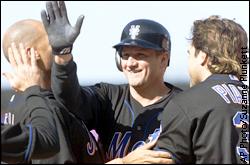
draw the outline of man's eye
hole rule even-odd
[[[138,54],[138,58],[142,59],[140,58],[146,58],[146,55],[144,54],[140,54],[142,53]]]
[[[125,60],[129,58],[129,55],[127,54],[122,54],[121,58]]]

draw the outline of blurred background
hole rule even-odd
[[[165,74],[165,81],[169,82],[185,90],[189,87],[189,78],[187,70],[187,50],[189,43],[190,33],[193,22],[198,19],[204,19],[212,15],[218,15],[225,18],[233,19],[242,26],[247,31],[249,39],[249,1],[213,1],[209,2],[187,1],[124,1],[65,1],[70,22],[74,26],[78,17],[83,14],[85,17],[80,34],[75,42],[73,52],[74,59],[77,64],[78,68],[77,74],[82,85],[91,85],[100,82],[105,82],[117,84],[126,82],[125,76],[116,68],[114,57],[115,50],[111,47],[120,41],[121,33],[126,24],[132,20],[142,18],[155,20],[167,28],[171,36],[172,45],[170,65]],[[34,19],[41,20],[40,15],[41,10],[45,8],[45,1],[1,1],[1,46],[3,35],[7,28],[17,21],[24,19]],[[1,111],[6,107],[10,98],[13,93],[10,88],[10,86],[5,78],[1,75]],[[1,72],[12,71],[4,56],[1,47]]]

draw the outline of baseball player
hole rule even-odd
[[[1,161],[7,163],[25,163],[45,164],[84,163],[103,163],[103,159],[99,149],[93,137],[84,124],[55,100],[50,88],[50,76],[52,60],[51,55],[51,48],[49,44],[47,35],[44,29],[43,24],[39,21],[27,19],[17,22],[8,28],[3,39],[3,48],[4,54],[10,63],[14,71],[11,73],[3,73],[10,83],[12,88],[17,92],[10,100],[8,109],[1,116]]]
[[[165,108],[171,98],[182,90],[164,81],[163,77],[170,60],[170,53],[171,45],[170,36],[165,27],[155,21],[144,19],[135,20],[126,25],[122,33],[121,42],[113,47],[117,50],[116,61],[118,69],[123,72],[128,80],[128,84],[117,85],[101,83],[91,86],[80,87],[76,73],[76,63],[73,61],[71,51],[74,42],[80,32],[84,16],[80,16],[77,21],[75,27],[71,27],[67,17],[65,3],[62,1],[58,2],[55,1],[46,3],[47,12],[42,10],[41,16],[46,30],[48,34],[54,57],[55,56],[52,68],[52,89],[57,100],[68,108],[75,114],[84,121],[89,129],[95,129],[99,135],[105,151],[107,161],[112,160],[110,163],[173,163],[167,152],[156,151],[150,150],[160,133],[160,124],[159,115]],[[146,142],[151,142],[144,146]]]
[[[228,19],[222,19],[218,16],[212,16],[204,20],[198,20],[194,22],[192,33],[192,43],[188,50],[189,58],[188,62],[189,66],[189,73],[191,81],[191,88],[183,92],[171,100],[162,114],[162,132],[159,138],[155,149],[164,150],[171,152],[174,158],[175,162],[181,163],[214,164],[222,164],[249,163],[249,113],[248,86],[241,81],[241,63],[247,59],[242,56],[242,48],[246,49],[248,41],[246,31],[238,24],[232,20]]]

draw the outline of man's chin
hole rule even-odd
[[[129,82],[129,85],[134,88],[138,88],[142,86],[144,84],[141,82]]]

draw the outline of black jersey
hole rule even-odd
[[[38,86],[33,86],[24,91],[22,94],[17,94],[12,97],[7,111],[1,115],[1,161],[9,163],[23,163],[48,164],[79,163],[102,163],[103,160],[98,148],[94,139],[83,123],[71,114],[57,102],[51,92],[40,89]]]
[[[163,149],[171,152],[175,158],[177,162],[184,163],[195,163],[199,164],[208,163],[222,164],[243,163],[249,163],[249,131],[248,87],[241,82],[234,76],[230,75],[214,74],[209,77],[203,82],[178,95],[170,101],[162,115],[162,132],[157,142],[156,149]]]
[[[180,89],[170,84],[165,83],[171,90],[168,95],[151,105],[144,107],[131,96],[128,84],[120,85],[113,85],[105,83],[100,83],[92,86],[80,87],[76,74],[76,64],[71,60],[67,65],[58,65],[53,62],[52,73],[53,73],[52,80],[52,90],[57,100],[68,108],[72,112],[84,121],[89,129],[95,129],[99,135],[101,140],[108,160],[111,160],[118,157],[123,157],[133,150],[149,141],[156,139],[158,137],[160,130],[160,124],[159,115],[166,106],[171,98],[177,93],[181,91]]]

